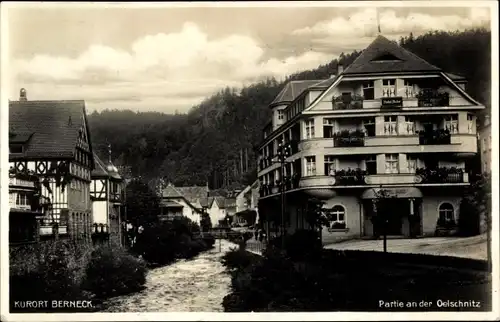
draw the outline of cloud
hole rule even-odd
[[[489,26],[490,18],[490,13],[488,8],[471,8],[468,16],[464,17],[457,15],[431,15],[423,13],[414,12],[404,16],[398,16],[394,10],[379,8],[379,15],[380,25],[384,35],[404,34],[424,32],[435,30],[462,30],[468,28]],[[321,21],[312,26],[293,30],[292,34],[298,36],[305,36],[317,38],[330,37],[339,37],[342,41],[346,38],[361,37],[371,37],[377,33],[377,10],[374,8],[365,8],[345,17],[336,17],[327,21]]]
[[[114,48],[103,45],[93,45],[76,57],[58,57],[47,55],[36,55],[30,59],[15,60],[12,65],[14,73],[15,83],[27,88],[30,99],[84,99],[97,109],[107,108],[106,102],[135,105],[137,109],[150,109],[145,105],[154,102],[154,106],[163,106],[163,111],[186,110],[190,108],[195,97],[202,98],[227,86],[237,87],[249,81],[269,76],[280,78],[296,71],[313,68],[334,58],[326,54],[314,52],[309,52],[280,59],[273,58],[263,59],[265,49],[253,39],[247,36],[234,34],[218,39],[211,39],[193,23],[184,23],[181,31],[167,34],[163,33],[145,36],[133,42],[128,50]],[[191,105],[183,106],[176,105],[188,103]]]

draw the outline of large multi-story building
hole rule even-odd
[[[481,172],[484,174],[491,173],[491,166],[492,158],[491,160],[492,149],[491,126],[490,117],[486,115],[483,125],[479,131],[480,158],[481,164]]]
[[[28,101],[26,91],[21,88],[19,101],[9,101],[9,160],[10,172],[13,177],[27,175],[37,178],[39,198],[46,205],[44,213],[40,220],[40,235],[51,235],[55,231],[60,235],[67,235],[75,239],[90,243],[91,239],[92,217],[92,207],[90,197],[91,172],[94,167],[94,162],[84,101]],[[20,203],[28,192],[19,190]]]
[[[264,218],[280,217],[282,198],[285,206],[285,227],[288,232],[307,227],[307,201],[311,198],[321,199],[331,224],[323,230],[323,241],[347,237],[378,236],[383,228],[388,235],[417,236],[433,234],[439,229],[453,227],[458,220],[462,189],[469,184],[469,163],[477,152],[476,127],[476,112],[485,108],[465,92],[465,78],[441,70],[382,36],[378,36],[350,66],[338,68],[337,74],[326,80],[296,81],[287,84],[270,105],[273,120],[264,130],[264,139],[259,148],[260,212]],[[375,224],[376,206],[382,195],[391,197],[391,210],[384,214],[386,222],[385,228]],[[281,144],[289,147],[289,152],[284,163],[277,162]]]

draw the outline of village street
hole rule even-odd
[[[149,270],[146,283],[146,289],[141,292],[113,298],[105,302],[105,312],[209,312],[223,312],[222,301],[224,297],[230,290],[231,277],[225,272],[225,268],[220,261],[221,257],[235,245],[225,240],[221,240],[220,249],[218,240],[214,248],[201,254],[192,260],[181,260],[170,265]]]

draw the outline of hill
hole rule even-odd
[[[268,105],[288,80],[324,79],[335,73],[338,64],[349,65],[361,52],[341,54],[339,58],[317,68],[290,75],[286,80],[280,82],[274,79],[270,79],[242,88],[240,92],[235,89],[227,88],[213,95],[191,109],[187,114],[137,113],[130,111],[107,110],[100,113],[94,112],[89,117],[94,148],[100,155],[107,155],[107,143],[111,144],[115,163],[119,165],[130,165],[133,176],[142,176],[146,181],[161,177],[178,185],[208,185],[213,189],[251,183],[256,177],[256,147],[262,139],[261,132],[270,119]],[[408,36],[400,39],[400,44],[424,59],[448,72],[463,75],[468,79],[467,92],[487,106],[486,113],[489,113],[491,80],[491,32],[484,29],[474,29],[461,32],[431,32],[418,37]]]

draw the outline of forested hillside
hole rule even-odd
[[[269,104],[287,81],[301,79],[324,79],[335,73],[339,61],[345,66],[349,65],[361,52],[352,52],[332,61],[313,70],[304,71],[290,76],[283,82],[269,79],[238,90],[228,88],[211,96],[190,110],[187,114],[137,113],[129,111],[106,110],[100,113],[94,112],[89,117],[94,149],[101,155],[107,155],[107,143],[111,144],[115,164],[120,165],[130,165],[133,176],[140,176],[147,180],[161,177],[178,185],[203,185],[207,183],[213,188],[217,188],[249,183],[256,179],[256,153],[255,148],[261,140],[261,130],[270,119]],[[468,80],[467,92],[490,108],[491,60],[491,32],[483,29],[476,29],[463,32],[433,32],[417,37],[410,35],[401,39],[400,44],[426,60],[448,72],[464,75]]]

